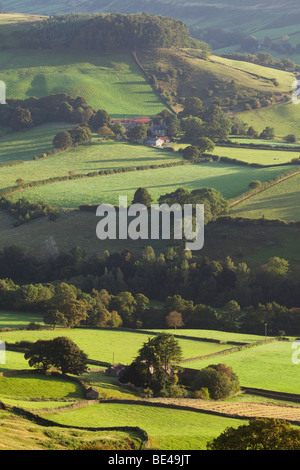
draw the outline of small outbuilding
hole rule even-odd
[[[99,398],[99,394],[97,390],[95,388],[91,387],[89,387],[86,391],[86,398],[90,399],[95,400]]]

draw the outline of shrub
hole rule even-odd
[[[211,365],[199,371],[194,380],[192,387],[195,390],[200,390],[203,388],[207,388],[209,394],[212,399],[217,400],[223,399],[232,395],[237,392],[240,388],[239,382],[237,376],[233,373],[232,369],[224,364],[219,364],[217,365]]]

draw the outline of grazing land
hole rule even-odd
[[[300,221],[299,198],[300,175],[297,175],[252,197],[231,209],[230,214],[235,217],[244,217],[252,219],[255,219],[264,217],[270,219],[280,219],[288,221],[286,222],[296,221]]]
[[[75,209],[84,204],[108,203],[117,205],[119,196],[128,196],[128,202],[132,200],[137,187],[146,187],[152,195],[153,201],[157,201],[160,195],[173,191],[180,186],[189,190],[214,186],[225,198],[233,198],[247,191],[249,183],[254,180],[267,181],[284,172],[281,167],[277,167],[259,169],[220,163],[202,163],[204,164],[189,165],[167,168],[153,169],[89,178],[48,184],[22,191],[22,195],[32,202],[42,200],[59,208]],[[16,170],[5,169],[7,174],[12,173],[11,183]],[[17,192],[13,199],[17,199],[21,196]]]
[[[72,51],[49,51],[11,50],[8,64],[2,67],[1,74],[1,79],[7,83],[7,98],[15,98],[24,99],[34,96],[38,98],[52,94],[65,93],[75,97],[82,96],[86,99],[87,103],[95,109],[105,109],[115,118],[119,118],[143,116],[153,116],[164,109],[165,105],[154,91],[135,62],[133,57],[130,53],[109,55]]]

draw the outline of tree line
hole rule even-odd
[[[87,259],[80,248],[73,249],[70,253],[49,252],[47,257],[38,260],[14,247],[9,247],[0,252],[0,305],[2,309],[28,311],[41,311],[45,313],[45,322],[54,326],[61,323],[71,327],[81,322],[88,326],[144,328],[184,327],[188,328],[215,329],[263,334],[265,322],[269,324],[268,331],[275,336],[280,331],[288,335],[299,335],[299,282],[291,276],[289,264],[286,260],[274,257],[256,269],[251,269],[243,262],[235,264],[229,256],[223,260],[213,260],[197,255],[192,256],[182,248],[170,247],[157,255],[151,247],[145,247],[141,257],[135,258],[129,250],[109,255],[107,251],[101,256]],[[160,307],[152,305],[151,300],[161,301]]]
[[[169,17],[158,16],[145,13],[128,15],[119,13],[101,14],[90,14],[57,15],[42,22],[35,23],[24,34],[24,46],[30,48],[42,48],[46,49],[60,47],[78,48],[106,52],[116,50],[132,50],[136,48],[159,47],[197,47],[198,41],[191,38],[187,26],[182,22]]]

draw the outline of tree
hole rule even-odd
[[[190,161],[195,162],[199,159],[200,153],[200,152],[197,146],[192,145],[186,147],[183,152],[183,158],[186,160]]]
[[[181,313],[174,310],[167,315],[166,319],[166,323],[168,328],[175,328],[181,327],[184,325],[182,319],[182,315]]]
[[[203,104],[202,102],[199,98],[195,97],[190,97],[185,100],[184,108],[182,112],[180,113],[180,117],[185,117],[192,116],[196,117],[201,118],[203,113]]]
[[[72,374],[79,375],[85,372],[87,368],[88,357],[70,338],[64,337],[58,337],[50,341],[51,343],[51,361],[53,366],[61,370],[63,374],[68,373]]]
[[[207,443],[207,450],[249,450],[253,451],[260,450],[300,450],[300,430],[294,429],[288,421],[272,418],[258,418],[252,420],[247,424],[235,428],[229,427],[218,437]]]
[[[90,129],[86,126],[77,126],[77,127],[69,131],[72,140],[72,144],[74,147],[78,145],[81,145],[90,141],[91,141],[92,134]]]
[[[267,126],[261,133],[259,136],[260,139],[271,140],[273,139],[275,135],[274,128]]]
[[[136,190],[132,203],[133,204],[141,204],[147,206],[145,207],[150,207],[153,200],[151,195],[147,189],[142,187],[141,187]]]
[[[214,150],[215,146],[214,142],[210,139],[207,137],[201,137],[196,140],[196,142],[197,146],[201,155],[205,153],[206,152],[211,152]]]
[[[49,324],[50,325],[55,329],[56,325],[65,325],[66,323],[65,317],[64,317],[63,313],[62,313],[57,310],[49,309],[45,314],[43,318],[45,324]]]
[[[269,276],[274,281],[286,278],[289,271],[289,263],[287,260],[277,257],[273,257],[268,260],[268,261],[263,267],[263,269]]]
[[[238,323],[240,319],[240,317],[241,309],[239,305],[235,300],[232,300],[228,302],[220,309],[219,314],[219,319],[221,323],[224,330],[233,332],[238,330]]]
[[[146,139],[147,135],[147,126],[144,124],[140,124],[142,125],[136,125],[129,129],[127,133],[127,136],[130,141],[136,142],[143,141]]]
[[[72,138],[69,132],[58,132],[53,139],[53,146],[58,149],[63,150],[65,150],[71,147],[72,147],[73,143]]]
[[[99,110],[93,115],[92,115],[89,121],[89,125],[95,130],[104,126],[109,126],[111,122],[111,119],[107,111],[103,110]]]
[[[190,140],[193,141],[197,139],[198,137],[203,135],[203,122],[201,118],[197,117],[190,116],[182,119],[181,122],[182,128],[184,132],[184,136],[186,140]]]
[[[86,371],[88,358],[86,354],[70,339],[66,337],[58,337],[52,340],[39,340],[31,346],[29,350],[25,354],[25,359],[27,359],[31,367],[36,367],[43,370],[45,372],[52,367],[60,369],[62,373],[69,373],[79,375]]]
[[[32,345],[31,345],[29,350],[25,353],[24,357],[28,362],[30,367],[34,367],[38,369],[42,369],[45,373],[52,365],[52,357],[50,352],[49,341],[45,340],[39,340]]]
[[[97,129],[97,134],[99,135],[106,140],[107,139],[111,139],[115,137],[115,135],[114,131],[107,126],[103,126]]]

